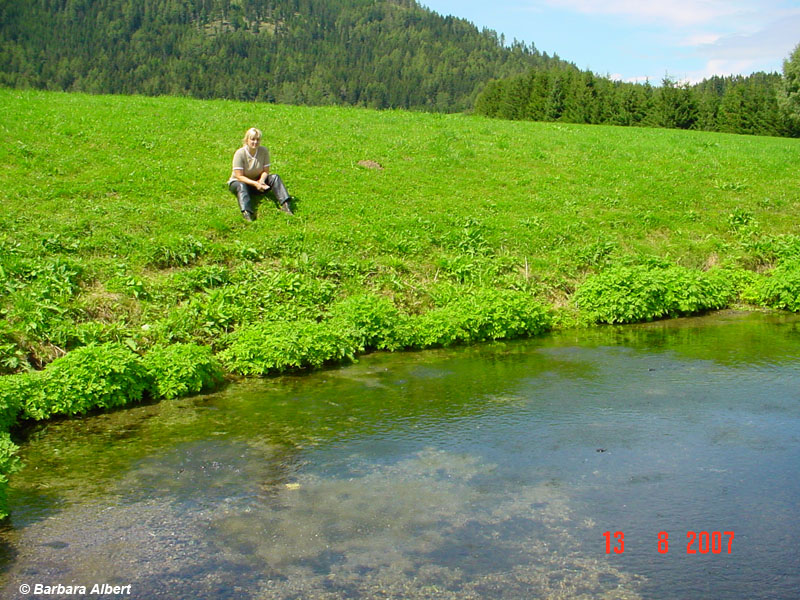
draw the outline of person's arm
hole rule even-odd
[[[266,185],[266,189],[269,189],[269,187],[266,183],[270,170],[270,161],[269,152],[266,148],[262,147],[258,149],[260,151],[263,149],[266,153],[265,161],[263,169],[259,179],[260,182]]]
[[[269,189],[269,187],[265,182],[268,172],[268,167],[265,167],[265,171],[261,175],[257,181],[249,178],[244,175],[244,169],[234,167],[233,172],[234,178],[239,181],[252,186],[261,191],[265,191]]]

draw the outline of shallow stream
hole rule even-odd
[[[158,599],[523,599],[534,598],[683,599],[687,598],[796,600],[800,581],[800,318],[727,312],[707,317],[558,334],[537,339],[417,353],[373,354],[343,368],[237,383],[218,393],[41,425],[32,431],[21,452],[26,468],[12,479],[11,517],[0,531],[0,598],[46,597],[20,593],[20,586],[130,585],[131,594],[84,597]]]

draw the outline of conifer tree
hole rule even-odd
[[[679,85],[669,77],[665,77],[660,88],[659,103],[660,124],[662,127],[688,129],[693,128],[698,120],[699,114],[697,103],[692,90],[688,84]]]
[[[800,135],[800,44],[798,44],[790,55],[783,63],[783,78],[782,87],[779,97],[780,107],[791,131],[791,135]]]

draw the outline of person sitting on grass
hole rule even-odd
[[[269,150],[260,144],[262,133],[259,129],[252,127],[246,133],[243,140],[243,146],[234,153],[232,173],[228,182],[229,190],[237,196],[240,209],[245,221],[254,221],[256,217],[256,208],[257,200],[271,190],[280,209],[289,214],[293,214],[290,205],[290,197],[279,175],[270,173],[270,159]]]

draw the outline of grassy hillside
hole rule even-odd
[[[421,348],[537,334],[551,328],[580,324],[629,322],[705,311],[742,303],[800,311],[800,237],[798,230],[800,146],[796,140],[679,131],[496,121],[477,117],[159,98],[95,96],[0,90],[0,372],[0,517],[4,516],[6,478],[17,468],[9,431],[17,423],[123,405],[143,398],[175,397],[215,385],[225,373],[264,374],[340,361],[373,349]],[[262,127],[274,164],[296,199],[294,217],[263,204],[257,222],[245,224],[226,185],[232,154],[249,126]]]
[[[274,277],[271,298],[241,298],[264,309],[245,318],[319,318],[337,301],[364,290],[392,300],[403,313],[421,314],[474,287],[522,290],[559,310],[562,321],[576,315],[572,294],[586,278],[610,265],[677,265],[699,270],[720,267],[762,271],[797,253],[800,147],[796,140],[744,137],[694,132],[502,122],[474,117],[160,98],[92,96],[0,90],[3,113],[0,230],[5,284],[3,346],[6,353],[26,354],[36,367],[85,342],[119,339],[142,349],[162,338],[224,345],[219,336],[243,326],[220,291],[244,281]],[[298,201],[292,219],[265,205],[256,224],[244,224],[225,185],[231,157],[247,127],[261,126],[275,166]],[[181,308],[219,300],[220,315],[177,315]],[[63,280],[54,291],[36,283],[47,268]],[[14,360],[5,355],[6,370],[13,370]]]

